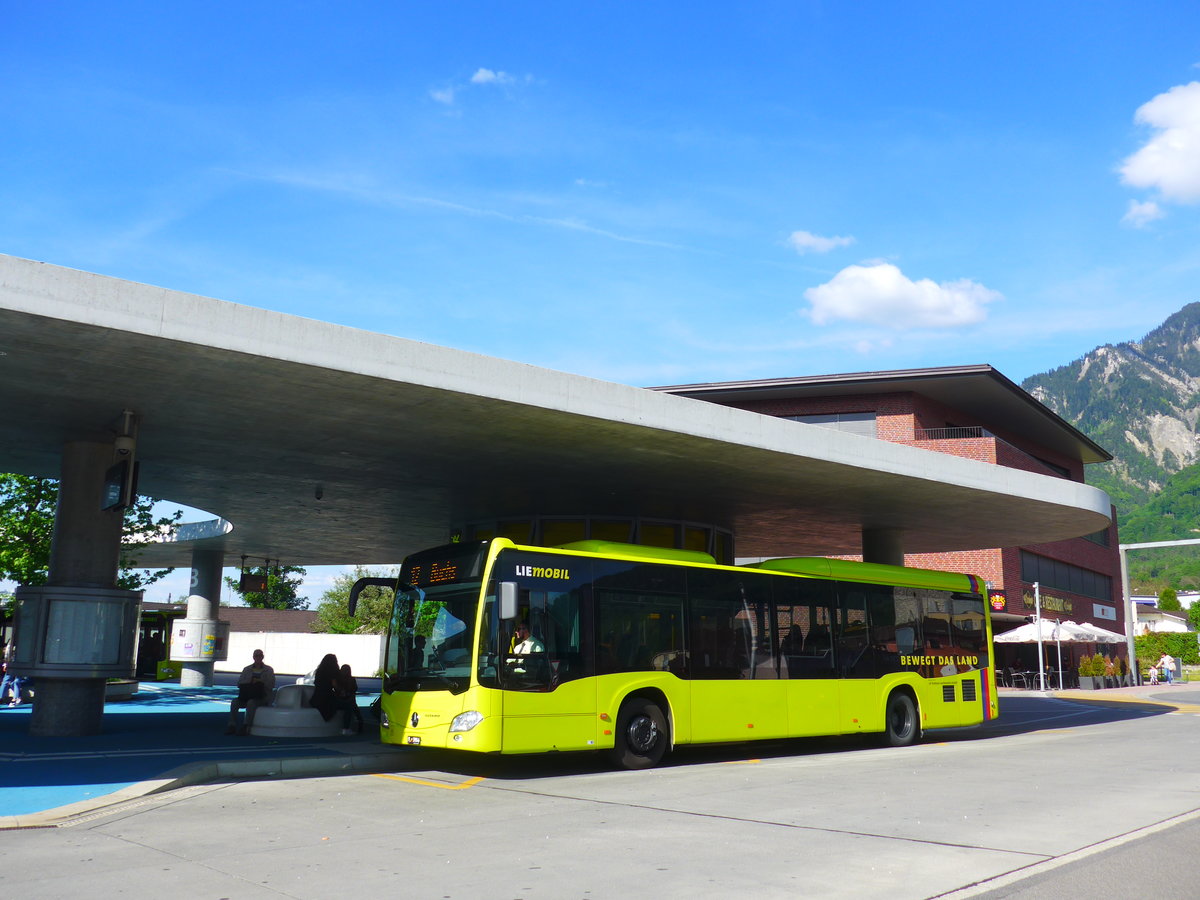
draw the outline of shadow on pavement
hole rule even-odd
[[[28,706],[0,711],[0,788],[7,788],[0,797],[0,816],[13,814],[13,809],[46,808],[76,799],[69,788],[81,788],[79,797],[94,797],[127,785],[158,779],[185,766],[232,760],[283,759],[321,755],[334,757],[379,747],[375,733],[325,739],[279,739],[225,735],[229,702],[237,692],[231,687],[182,688],[178,685],[150,685],[128,701],[106,703],[101,734],[71,737],[48,737],[29,734],[31,716]]]
[[[290,739],[226,736],[224,732],[233,687],[182,688],[178,685],[149,685],[131,700],[106,705],[102,734],[82,737],[38,737],[29,734],[29,709],[0,710],[0,809],[0,817],[106,795],[122,788],[216,762],[280,760],[317,757],[335,763],[326,774],[342,770],[341,760],[375,754],[378,761],[366,765],[398,774],[432,772],[467,778],[530,779],[611,772],[613,768],[604,752],[572,752],[500,757],[383,745],[372,728],[360,735],[322,739]],[[1106,702],[1106,698],[1065,698],[1030,694],[1001,695],[1001,718],[977,727],[927,732],[924,743],[971,741],[1048,729],[1072,728],[1165,714],[1175,708],[1127,696],[1120,702]],[[663,761],[666,768],[860,751],[882,746],[878,735],[843,736],[679,747]],[[1188,693],[1177,688],[1175,693],[1164,692],[1172,701],[1189,702]],[[364,708],[370,698],[359,697]]]
[[[1035,695],[1001,695],[999,720],[968,728],[931,730],[925,733],[922,744],[983,740],[1008,735],[1029,733],[1049,728],[1066,729],[1143,718],[1173,712],[1173,707],[1127,699],[1120,702],[1086,699],[1046,697]],[[554,753],[525,756],[481,756],[428,748],[411,750],[412,771],[434,771],[465,777],[484,777],[496,780],[521,780],[597,773],[614,770],[605,753],[599,751]],[[881,737],[874,734],[791,739],[732,744],[680,746],[666,757],[660,767],[676,767],[838,753],[883,748]]]

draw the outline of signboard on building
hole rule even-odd
[[[1042,611],[1052,611],[1069,614],[1073,613],[1074,601],[1042,592],[1040,592],[1040,603]],[[1031,592],[1025,592],[1022,597],[1027,608],[1031,610],[1035,609],[1035,598]]]

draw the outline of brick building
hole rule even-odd
[[[1111,455],[991,366],[967,366],[661,387],[657,390],[975,460],[1083,482],[1085,465],[1110,461]],[[1034,613],[1034,582],[1039,584],[1043,617],[1094,623],[1113,632],[1126,630],[1115,519],[1105,531],[1056,543],[941,553],[904,554],[905,565],[977,574],[989,583],[995,632],[1004,632]],[[1021,645],[997,645],[1000,666],[1028,663]]]

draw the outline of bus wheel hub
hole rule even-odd
[[[658,738],[658,729],[656,724],[649,716],[638,716],[631,721],[629,727],[629,744],[640,753],[652,749]]]

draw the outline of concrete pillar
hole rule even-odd
[[[113,448],[111,443],[72,442],[64,446],[57,508],[49,563],[48,584],[58,586],[115,588],[118,569],[123,520],[122,511],[105,511],[100,508],[106,472],[113,462]]]
[[[188,597],[186,618],[188,622],[203,622],[215,625],[218,618],[224,555],[221,550],[195,548],[193,552],[192,561],[191,591]],[[183,687],[212,686],[215,662],[211,659],[181,659],[180,683]]]
[[[105,511],[100,508],[105,475],[113,460],[112,443],[80,442],[67,443],[63,449],[59,494],[47,582],[51,586],[111,589],[116,587],[123,519],[121,511]],[[81,736],[101,733],[104,704],[105,678],[37,678],[30,727],[30,734],[45,736]]]
[[[889,564],[900,566],[904,565],[903,533],[901,529],[893,528],[864,528],[862,534],[862,554],[864,562]]]

